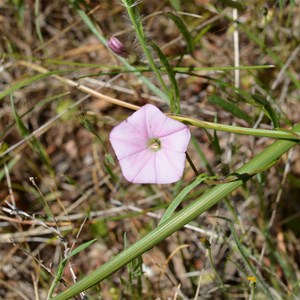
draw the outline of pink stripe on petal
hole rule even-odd
[[[146,121],[144,113],[144,107],[143,107],[137,111],[130,116],[126,121],[128,121],[129,124],[144,137],[148,137],[148,133]]]
[[[155,183],[165,184],[172,183],[177,181],[182,177],[185,165],[185,160],[186,156],[185,153],[172,152],[172,151],[165,150],[161,150],[156,153],[156,166],[157,182]]]
[[[141,172],[147,163],[152,162],[153,166],[153,157],[154,153],[147,149],[144,150],[139,152],[134,155],[127,157],[124,158],[120,160],[119,161],[124,177],[129,181],[135,183],[149,183],[138,176]]]
[[[113,145],[116,155],[118,159],[119,160],[134,154],[138,152],[146,150],[145,149],[146,141],[142,143],[138,143],[137,141],[131,140],[127,140],[126,138],[122,138],[112,137],[114,138],[110,138],[110,140]]]
[[[148,184],[154,184],[158,183],[157,180],[156,169],[155,167],[156,153],[152,153],[152,155],[150,159],[146,161],[144,165],[142,166],[140,170],[133,179],[133,183]]]
[[[164,124],[167,118],[167,116],[161,112],[158,108],[153,105],[149,104],[147,104],[141,109],[144,109],[145,118],[147,127],[148,137],[152,138],[154,137],[158,137],[159,131],[160,133],[160,129]]]
[[[175,133],[184,129],[188,128],[187,126],[180,122],[172,119],[168,117],[164,123],[164,124],[160,129],[159,134],[158,132],[158,137],[161,137],[169,135]]]
[[[110,138],[113,137],[118,137],[122,138],[126,137],[127,138],[131,138],[136,140],[148,138],[146,137],[148,136],[144,135],[144,132],[140,131],[138,126],[135,126],[128,122],[128,120],[125,120],[112,129],[112,130],[110,134]]]
[[[188,128],[186,127],[181,130],[165,136],[164,137],[160,137],[161,145],[162,149],[179,152],[186,152],[187,148],[190,138],[190,132]]]

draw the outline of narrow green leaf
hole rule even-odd
[[[7,168],[10,172],[11,168],[12,170],[13,168],[20,159],[22,157],[18,155],[14,157],[7,163]],[[4,178],[5,174],[5,170],[4,168],[0,170],[0,181]]]
[[[198,75],[193,72],[202,71],[219,71],[242,70],[246,70],[267,69],[274,68],[274,66],[272,65],[263,65],[259,66],[247,66],[233,67],[234,66],[221,67],[173,67],[173,71],[177,73],[188,74],[191,76],[200,76]],[[103,68],[109,69],[107,68],[113,69],[113,71],[107,71],[109,72],[104,71],[98,72],[98,73],[81,76],[78,78],[83,78],[102,75],[113,75],[121,73],[150,72],[152,71],[151,68],[143,66],[135,66],[133,70],[124,69],[117,66],[104,66]],[[165,67],[160,67],[159,70],[161,71],[165,71]],[[216,81],[216,79],[213,80]],[[102,66],[97,66],[100,67]]]
[[[222,150],[220,145],[219,140],[217,133],[216,129],[215,131],[214,129],[213,134],[212,145],[214,150],[216,154],[220,155],[222,154]],[[217,123],[218,121],[217,115],[215,115],[214,119],[214,123]]]
[[[83,251],[84,250],[96,241],[98,240],[96,239],[92,239],[94,240],[91,240],[82,244],[69,253],[69,254],[66,259],[68,260],[69,259],[75,255]]]
[[[270,130],[250,128],[237,126],[226,125],[217,123],[209,122],[182,116],[171,116],[176,120],[183,122],[187,124],[202,128],[233,133],[238,134],[256,136],[260,136],[280,139],[291,140],[300,140],[300,136],[299,132],[294,132],[292,133],[288,130],[279,130],[281,129]]]
[[[65,96],[69,94],[69,92],[67,92],[65,93],[48,97],[38,102],[29,108],[29,109],[19,116],[21,119],[29,113],[31,112],[37,107],[44,105],[44,104],[59,98]],[[0,133],[0,139],[4,137],[9,130],[14,126],[15,122],[12,122],[12,123],[6,126]]]
[[[111,154],[107,153],[106,152],[105,157],[107,164],[114,166],[115,166],[115,162]]]
[[[168,220],[175,211],[176,209],[181,203],[190,191],[191,191],[197,186],[207,179],[208,177],[209,179],[209,175],[205,174],[200,174],[202,175],[197,176],[194,181],[184,188],[175,198],[168,207],[161,219],[159,223],[159,225]]]
[[[210,175],[214,175],[214,172],[209,162],[201,148],[197,139],[192,135],[191,137],[191,141],[195,149],[203,163],[205,167],[209,173]]]
[[[237,247],[237,249],[246,265],[252,273],[251,275],[255,276],[255,277],[258,281],[260,283],[269,299],[274,299],[274,298],[271,293],[270,290],[260,275],[255,269],[253,265],[251,263],[248,258],[249,255],[247,253],[238,236],[233,223],[230,219],[222,217],[216,217],[222,219],[223,219],[229,222],[229,226],[232,233],[233,238]]]
[[[180,97],[179,90],[175,76],[175,75],[172,68],[167,59],[163,53],[160,49],[155,43],[150,43],[151,47],[156,51],[161,62],[165,68],[172,86],[172,93],[170,96],[170,106],[171,112],[175,114],[179,114],[180,112]]]
[[[202,29],[198,33],[193,40],[194,40],[194,44],[198,44],[202,38],[212,27],[212,25],[210,24],[206,26]]]
[[[69,255],[62,260],[61,261],[57,269],[54,280],[53,281],[49,290],[49,298],[51,298],[54,290],[57,284],[61,278],[63,274],[63,272],[67,263],[71,257],[77,254],[85,249],[95,242],[98,239],[94,239],[92,240],[82,244],[69,253]]]
[[[169,1],[173,8],[177,11],[179,11],[181,7],[181,1],[179,0],[169,0]]]
[[[143,81],[145,85],[159,97],[163,99],[168,103],[169,103],[169,99],[167,95],[150,81],[139,72],[136,68],[132,66],[123,58],[119,56],[115,56],[124,64],[125,68],[131,72],[136,73],[137,76]],[[77,11],[80,16],[84,22],[91,31],[99,40],[102,44],[106,46],[107,43],[105,38],[101,35],[88,15],[81,9],[77,8]]]
[[[193,39],[190,33],[182,20],[176,15],[170,12],[166,14],[168,15],[167,16],[174,22],[181,33],[186,41],[187,45],[187,53],[191,53],[190,54],[194,51],[194,44]]]
[[[35,26],[37,35],[40,41],[41,42],[43,43],[44,41],[43,36],[41,31],[40,20],[40,5],[39,0],[35,0],[35,6],[34,4],[35,8],[34,10],[35,16]]]
[[[252,118],[246,113],[240,109],[237,105],[225,100],[218,96],[214,95],[208,97],[208,101],[213,104],[215,104],[221,107],[225,110],[233,114],[233,115],[250,123],[252,122]]]
[[[39,74],[26,79],[21,81],[17,83],[0,93],[0,100],[6,96],[13,93],[15,91],[32,83],[39,80],[43,79],[52,75],[55,75],[66,72],[64,71],[50,71],[50,72]]]
[[[273,123],[274,128],[279,128],[280,125],[279,124],[278,116],[274,109],[273,109],[271,105],[265,97],[255,94],[257,95],[252,95],[252,98],[255,102],[257,104],[261,107],[265,113]]]
[[[50,172],[51,171],[52,171],[50,160],[50,159],[46,151],[41,143],[33,136],[31,142],[32,148],[38,153],[40,158],[47,166]],[[12,94],[11,97],[11,104],[12,110],[15,120],[17,127],[24,138],[29,137],[30,133],[15,109],[13,98]]]
[[[78,117],[81,123],[84,127],[86,129],[95,136],[102,146],[105,153],[107,153],[106,147],[104,142],[103,141],[103,140],[96,130],[91,122],[87,117],[84,111],[83,113],[79,114]]]

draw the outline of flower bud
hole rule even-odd
[[[107,41],[107,46],[116,54],[120,56],[125,57],[127,53],[127,52],[123,44],[120,40],[113,36]]]

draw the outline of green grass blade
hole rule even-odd
[[[148,234],[132,245],[127,249],[123,251],[103,265],[98,269],[85,277],[62,293],[52,299],[55,300],[63,300],[68,299],[91,287],[109,276],[121,268],[140,255],[147,251],[194,219],[202,213],[206,211],[239,187],[244,184],[244,180],[238,180],[228,183],[217,185],[207,191],[201,196],[183,209],[175,214],[170,218]],[[298,144],[298,142],[292,141],[280,140],[269,146],[247,163],[235,172],[239,174],[250,174],[256,170],[270,164],[276,160],[290,149]],[[300,125],[297,125],[294,129],[298,134],[300,131]]]
[[[68,259],[69,259],[73,256],[83,251],[84,250],[96,241],[98,239],[95,239],[91,240],[80,245],[70,252],[67,258]]]
[[[169,0],[170,3],[175,10],[178,11],[180,10],[181,6],[180,0]]]
[[[248,258],[244,248],[238,237],[238,236],[235,230],[232,222],[230,220],[229,225],[230,229],[232,233],[234,241],[235,241],[237,248],[244,261],[247,266],[251,271],[263,288],[266,294],[267,296],[268,294],[268,299],[274,299],[268,287],[265,283],[262,277],[256,271],[254,267],[250,262]]]
[[[67,92],[65,93],[59,94],[54,96],[48,97],[40,101],[29,108],[29,109],[19,116],[21,119],[29,113],[33,111],[35,108],[43,105],[49,102],[60,98],[70,94],[71,93]],[[6,127],[0,133],[0,139],[4,137],[9,130],[13,127],[15,123],[13,122]]]
[[[300,136],[298,132],[296,132],[284,129],[267,130],[263,129],[258,129],[227,125],[216,123],[208,122],[200,120],[187,117],[179,116],[172,116],[174,119],[185,123],[191,125],[201,128],[212,129],[212,130],[221,131],[239,134],[255,136],[258,136],[274,138],[292,140],[300,140]]]
[[[175,114],[179,114],[180,112],[180,95],[178,85],[172,68],[167,59],[163,53],[160,49],[155,43],[151,43],[152,48],[156,51],[161,62],[165,68],[170,81],[172,85],[172,90],[170,94],[170,108],[171,112]]]
[[[17,83],[0,93],[0,100],[6,96],[13,93],[13,92],[30,84],[45,78],[50,76],[52,75],[56,75],[65,72],[57,71],[52,71],[45,73],[36,75],[29,78],[21,81]]]
[[[6,166],[9,171],[13,169],[13,168],[20,159],[22,157],[18,155],[16,156],[15,156],[8,162]],[[3,170],[0,170],[0,182],[5,176],[5,169],[1,169]],[[2,165],[2,162],[1,163]]]
[[[248,122],[248,123],[252,123],[252,118],[246,113],[241,110],[237,105],[225,100],[218,96],[214,95],[208,97],[208,101],[213,104],[215,104],[221,107],[225,110],[231,113],[235,116]]]
[[[41,43],[44,43],[44,41],[41,30],[40,23],[40,16],[39,18],[40,12],[40,5],[39,0],[35,0],[35,6],[34,10],[35,16],[35,26],[37,35]]]
[[[164,81],[151,53],[148,41],[145,33],[140,15],[138,11],[137,4],[139,3],[134,3],[134,1],[130,0],[122,0],[123,3],[126,9],[131,22],[135,30],[136,35],[142,49],[147,59],[149,65],[155,75],[157,80],[160,84],[165,93],[168,94],[168,89],[165,84]]]
[[[169,102],[169,98],[167,94],[166,94],[158,88],[151,82],[145,77],[141,75],[141,73],[132,66],[123,58],[119,56],[115,56],[125,65],[126,69],[136,74],[144,83],[147,87],[159,97],[166,101],[168,104]],[[99,40],[102,44],[106,46],[106,40],[99,32],[87,14],[82,10],[78,8],[77,7],[77,11],[79,15],[91,31]]]
[[[187,53],[189,53],[191,54],[194,50],[195,45],[194,44],[193,38],[187,28],[183,21],[182,22],[181,18],[174,14],[170,12],[168,14],[167,12],[167,17],[171,19],[174,22],[178,29],[179,30],[186,41],[187,45]]]
[[[198,176],[197,176],[195,180],[183,189],[175,198],[168,207],[161,219],[159,223],[159,225],[168,220],[175,211],[176,209],[181,203],[190,191],[192,191],[195,187],[199,185],[206,180],[206,179],[210,177],[206,174],[202,174]]]
[[[276,128],[280,127],[279,122],[279,118],[277,114],[270,104],[266,98],[260,95],[252,95],[253,100],[262,108],[264,112],[273,123],[274,128]]]
[[[243,70],[250,70],[265,69],[274,68],[274,65],[260,65],[256,66],[245,66],[235,67],[231,66],[223,67],[173,67],[173,72],[185,74],[192,76],[199,76],[194,72],[201,71],[220,71]],[[92,67],[96,67],[109,68],[114,70],[112,71],[103,71],[98,73],[85,75],[78,78],[82,78],[103,75],[112,75],[122,73],[150,72],[152,71],[149,67],[141,66],[137,66],[132,70],[125,69],[118,66],[105,66],[99,65],[97,66],[93,65]],[[165,67],[161,66],[163,67],[158,67],[160,71],[166,71]],[[84,66],[89,67],[89,64],[81,64]],[[81,63],[73,63],[78,65]],[[58,64],[57,62],[53,64]],[[65,63],[60,63],[63,64]]]
[[[214,175],[214,172],[209,162],[204,153],[199,145],[199,143],[197,139],[192,135],[191,137],[191,141],[195,149],[198,154],[198,155],[202,161],[205,167],[210,175]]]
[[[52,174],[52,170],[49,156],[48,155],[42,144],[34,137],[32,137],[32,139],[31,144],[33,149],[38,153],[40,158],[45,164],[48,168]],[[17,127],[21,134],[24,138],[29,137],[30,133],[15,109],[13,98],[11,95],[11,104],[12,110],[15,120]]]
[[[81,252],[95,242],[98,239],[95,239],[91,240],[82,244],[69,253],[69,255],[62,260],[61,261],[58,267],[56,272],[55,277],[48,292],[49,298],[51,298],[55,288],[58,283],[62,277],[63,273],[67,263],[71,257]]]

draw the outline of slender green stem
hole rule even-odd
[[[196,167],[188,153],[186,153],[186,156],[187,160],[189,163],[196,176],[200,175],[199,174],[199,173]]]
[[[178,116],[170,115],[172,118],[187,124],[196,126],[201,128],[212,129],[217,131],[221,131],[239,134],[257,136],[276,138],[280,139],[284,139],[295,140],[295,141],[300,140],[300,136],[299,133],[294,132],[290,130],[280,129],[271,130],[259,129],[249,128],[236,126],[226,125],[204,121],[182,116]]]
[[[236,180],[236,181],[214,186],[197,199],[164,222],[144,237],[123,251],[103,265],[98,269],[85,277],[65,291],[52,299],[55,300],[63,300],[68,299],[93,286],[111,275],[137,257],[148,251],[160,242],[172,234],[197,217],[202,213],[206,211],[243,184],[245,180]],[[257,155],[250,161],[235,172],[241,174],[250,174],[256,170],[269,165],[298,143],[297,141],[280,140],[277,141]],[[300,131],[300,125],[296,125],[295,130],[298,134]]]
[[[29,61],[34,62],[38,61],[44,63],[42,64],[56,65],[77,66],[91,68],[99,68],[116,70],[117,73],[140,72],[149,72],[152,70],[146,66],[135,66],[133,70],[124,69],[117,65],[107,65],[95,63],[84,63],[76,61],[72,61],[61,59],[43,58],[32,56],[21,55],[17,53],[0,53],[0,58],[7,57],[11,57],[16,59]],[[246,65],[237,67],[233,66],[204,67],[182,66],[176,66],[172,68],[174,72],[182,72],[209,71],[219,71],[242,70],[246,70],[265,69],[274,68],[274,65]],[[106,39],[100,35],[98,31],[93,30],[93,33],[96,34],[98,39],[104,44],[106,43]],[[82,10],[80,14],[85,21],[88,17]],[[158,66],[159,71],[166,71],[166,68],[162,66]],[[88,23],[89,27],[91,27],[93,23]],[[73,72],[73,69],[69,70]]]
[[[264,290],[266,295],[268,295],[268,299],[273,300],[274,298],[268,287],[264,281],[263,277],[256,271],[255,267],[251,264],[249,260],[242,244],[239,239],[235,230],[232,222],[229,219],[229,226],[231,230],[232,234],[238,250],[244,261],[244,262],[249,269],[252,273],[258,280]]]
[[[163,80],[159,70],[154,61],[149,47],[147,41],[143,28],[143,26],[139,14],[138,16],[136,5],[130,5],[129,1],[124,0],[123,3],[124,3],[132,24],[135,29],[138,39],[145,55],[151,68],[154,72],[158,80],[166,94],[168,94],[168,89]]]
[[[182,72],[184,73],[202,71],[221,71],[244,70],[248,70],[267,69],[274,68],[274,65],[254,65],[252,66],[241,66],[237,67],[233,66],[215,67],[204,67],[182,66],[172,67],[173,72],[178,73]],[[51,60],[49,59],[44,61],[52,64],[69,65],[73,66],[73,65],[85,67],[103,67],[103,68],[115,70],[115,73],[124,73],[133,72],[129,70],[123,69],[119,66],[103,65],[97,64],[93,64],[74,62],[67,61]],[[136,66],[134,72],[149,72],[152,70],[149,67],[145,66]],[[166,72],[166,68],[163,66],[157,66],[158,70]],[[104,72],[106,73],[101,72],[101,74],[110,74],[114,71],[110,72]],[[91,77],[91,74],[87,75]],[[1,53],[0,56],[1,58]],[[94,74],[97,75],[99,74]]]
[[[125,68],[130,72],[136,73],[136,74],[148,87],[151,90],[159,97],[163,98],[167,103],[169,100],[169,98],[167,94],[166,94],[154,85],[153,83],[143,76],[141,74],[136,68],[132,66],[123,58],[119,56],[115,56],[125,65]],[[102,44],[106,45],[106,40],[98,31],[89,17],[83,10],[79,9],[77,9],[77,11],[80,16],[89,28],[94,35],[99,39]]]
[[[256,284],[251,282],[250,284],[250,288],[251,292],[249,300],[254,300],[255,298],[254,299],[255,292]]]
[[[218,275],[218,271],[215,265],[213,260],[211,248],[209,248],[208,250],[207,248],[208,254],[208,256],[210,264],[213,269],[216,276],[219,282],[221,288],[224,292],[224,284],[219,274]]]

